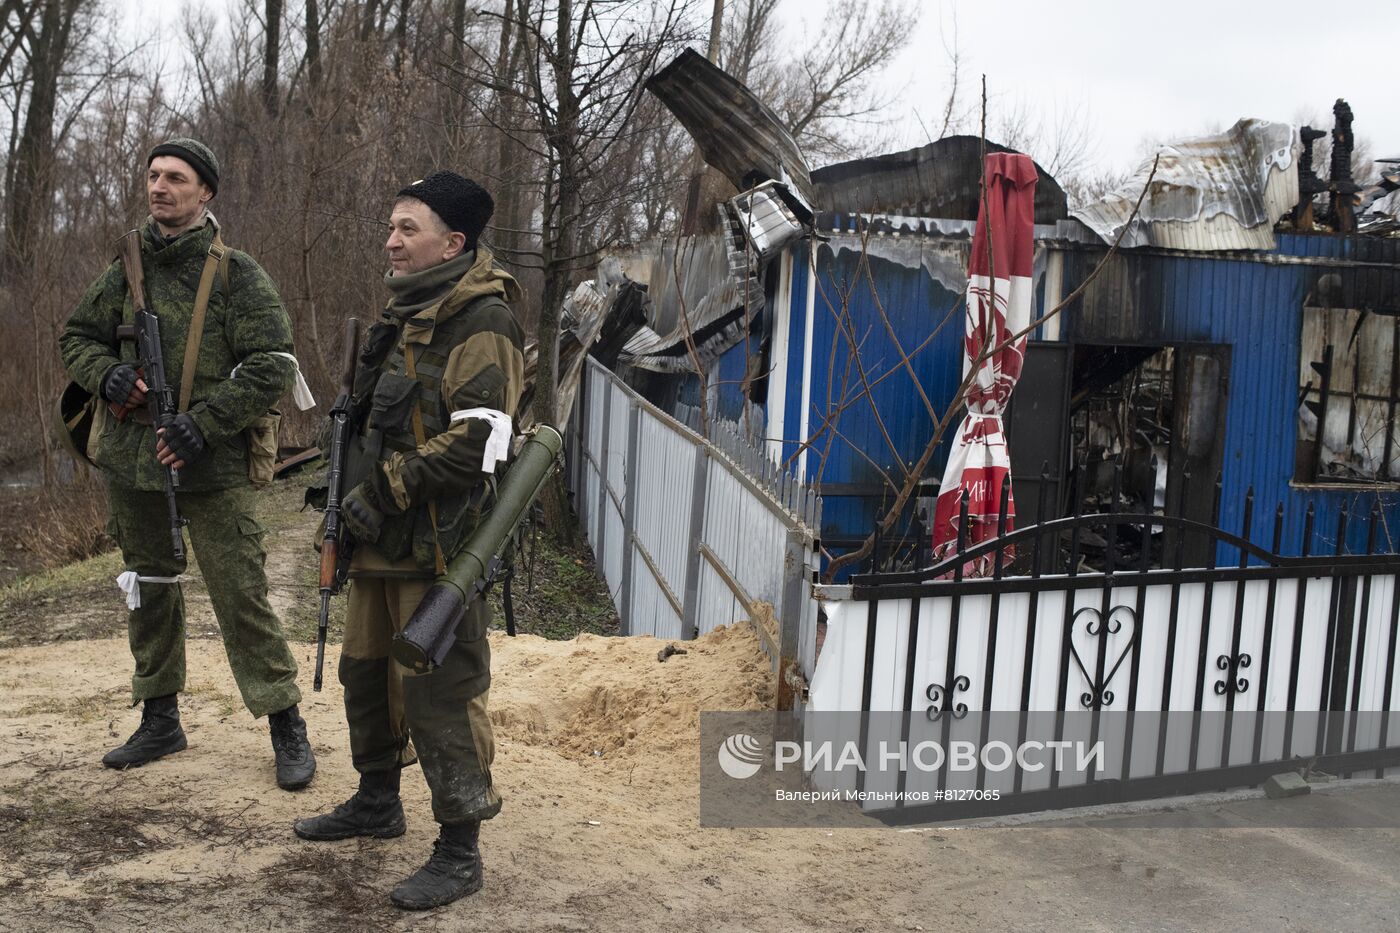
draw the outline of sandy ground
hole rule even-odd
[[[408,835],[395,840],[309,844],[292,837],[290,821],[336,804],[353,788],[339,688],[333,683],[303,704],[322,769],[309,789],[292,795],[275,789],[266,727],[243,711],[218,641],[190,642],[191,684],[182,706],[191,748],[158,763],[123,774],[103,769],[97,759],[134,727],[138,714],[125,706],[129,660],[124,640],[88,640],[0,650],[0,930],[707,930],[1307,930],[1400,928],[1400,832],[1379,830],[1115,829],[1101,820],[1056,827],[835,830],[717,830],[698,827],[697,710],[762,708],[769,700],[769,672],[752,631],[744,626],[716,631],[662,665],[656,640],[581,636],[572,642],[493,636],[495,678],[491,700],[498,741],[496,771],[507,805],[482,833],[487,886],[477,897],[425,915],[401,915],[385,901],[390,886],[425,859],[435,832],[419,771],[405,775]],[[1345,806],[1354,799],[1400,807],[1400,787],[1385,784],[1331,796]],[[1296,801],[1244,801],[1207,807],[1249,827],[1251,807],[1288,806]],[[308,681],[312,646],[296,646]],[[1327,795],[1314,794],[1307,806],[1327,806]]]

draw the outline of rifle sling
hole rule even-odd
[[[438,529],[436,500],[429,500],[427,505],[431,526],[433,530],[436,568],[437,576],[446,574],[446,565],[438,537]],[[419,410],[415,403],[412,412],[412,425],[417,446],[421,449],[426,443],[425,432]],[[406,376],[412,379],[417,379],[413,351],[413,347],[405,343],[404,350]]]
[[[216,271],[222,270],[222,277],[226,296],[228,291],[227,250],[217,231],[210,246],[197,290],[191,323],[186,346],[177,411],[182,412],[187,411],[193,387],[206,315],[213,288]]]

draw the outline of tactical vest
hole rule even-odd
[[[453,317],[436,324],[429,343],[412,345],[415,378],[409,376],[402,335],[402,324],[379,324],[371,329],[361,361],[365,368],[357,377],[356,396],[367,401],[359,447],[359,464],[350,466],[351,475],[367,476],[370,469],[392,452],[409,453],[418,447],[412,417],[416,408],[427,441],[451,427],[448,400],[443,397],[442,380],[450,353],[476,332],[476,313],[494,303],[507,307],[497,295],[477,297]],[[450,561],[479,522],[489,486],[485,483],[462,493],[445,495],[436,499],[436,531],[426,503],[385,519],[375,550],[392,562],[412,556],[420,568],[432,570],[436,562],[435,539],[445,560]],[[499,392],[501,385],[471,387],[482,394],[482,401]]]

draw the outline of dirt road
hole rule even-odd
[[[404,916],[386,904],[387,889],[425,857],[435,832],[417,769],[404,780],[410,832],[399,840],[312,845],[294,840],[289,822],[340,801],[353,786],[338,688],[333,683],[304,705],[322,768],[313,786],[295,795],[274,789],[266,728],[243,711],[217,641],[191,641],[191,689],[183,704],[191,748],[169,759],[126,774],[102,769],[97,758],[132,729],[137,714],[124,706],[129,659],[122,639],[0,650],[0,930],[589,930],[961,930],[1394,929],[1400,926],[1400,851],[1393,830],[1111,829],[1099,824],[1056,828],[892,830],[706,830],[697,823],[697,710],[758,708],[768,701],[766,665],[752,633],[724,628],[660,665],[654,640],[583,636],[575,642],[493,636],[496,675],[492,696],[499,746],[496,770],[507,805],[482,833],[488,887],[470,900],[423,916]],[[299,661],[310,664],[311,646],[298,645]],[[1360,794],[1400,794],[1389,784]],[[1246,814],[1245,804],[1211,806]]]

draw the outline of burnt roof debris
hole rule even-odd
[[[1352,128],[1353,114],[1345,99],[1338,99],[1335,104],[1328,178],[1324,180],[1313,171],[1313,146],[1316,141],[1328,135],[1326,131],[1305,126],[1300,130],[1301,152],[1299,162],[1299,200],[1291,215],[1291,229],[1296,232],[1349,234],[1358,233],[1372,237],[1392,237],[1400,232],[1400,218],[1392,214],[1370,211],[1376,202],[1400,189],[1400,156],[1375,159],[1380,175],[1373,183],[1362,185],[1355,180],[1351,165],[1355,147]],[[1319,209],[1315,202],[1319,195],[1328,195],[1325,208]]]
[[[1361,190],[1352,177],[1351,159],[1354,148],[1354,136],[1352,132],[1353,113],[1346,101],[1339,98],[1333,107],[1334,123],[1331,156],[1329,191],[1330,195],[1329,218],[1333,230],[1338,233],[1352,233],[1355,229],[1355,216],[1353,212],[1356,202],[1355,195]]]
[[[650,298],[644,285],[626,277],[617,258],[606,258],[598,265],[595,278],[579,284],[562,305],[558,348],[558,391],[554,424],[567,424],[581,378],[585,356],[593,356],[611,370],[615,367],[624,345],[645,327],[650,307]],[[526,392],[517,408],[520,412],[529,413],[535,384],[534,374],[538,363],[538,346],[532,342],[525,349]]]
[[[1224,133],[1175,142],[1159,149],[1157,170],[1137,216],[1128,222],[1151,170],[1152,160],[1148,159],[1120,189],[1099,202],[1071,212],[1106,242],[1112,243],[1127,224],[1122,241],[1124,247],[1152,246],[1188,250],[1265,250],[1275,248],[1274,225],[1298,200],[1298,174],[1295,167],[1292,125],[1244,118]]]
[[[1292,213],[1293,221],[1295,229],[1310,229],[1313,225],[1313,199],[1315,195],[1325,193],[1328,189],[1327,182],[1320,178],[1313,169],[1314,147],[1316,141],[1326,136],[1326,131],[1303,125],[1300,131],[1301,150],[1298,169],[1299,181],[1299,201]]]
[[[978,136],[950,136],[913,149],[824,166],[811,173],[816,203],[822,210],[846,213],[887,213],[930,218],[977,220],[980,186],[981,140]],[[1040,179],[1036,188],[1035,223],[1052,224],[1069,216],[1066,195],[1058,183],[1037,163]],[[989,141],[986,148],[990,154],[1015,151]]]
[[[741,339],[753,317],[763,311],[764,303],[760,264],[754,259],[741,233],[728,229],[718,234],[701,234],[647,244],[620,259],[626,276],[645,286],[652,303],[648,316],[649,325],[638,329],[627,342],[620,356],[621,363],[655,372],[693,372],[692,345],[701,365],[706,367]]]
[[[673,113],[696,142],[706,162],[724,175],[741,192],[760,182],[769,179],[785,183],[810,213],[812,190],[809,167],[798,146],[778,116],[739,81],[695,51],[688,48],[646,82],[646,87]]]
[[[729,229],[736,247],[748,246],[760,266],[777,256],[789,244],[803,236],[810,228],[815,218],[784,184],[773,181],[765,182],[718,205],[722,229]]]

